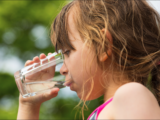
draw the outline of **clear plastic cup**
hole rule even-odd
[[[56,87],[61,88],[65,87],[64,84],[65,80],[64,76],[60,75],[55,75],[55,70],[59,68],[60,69],[63,64],[63,55],[61,51],[58,51],[58,53],[54,52],[54,53],[48,56],[44,59],[43,60],[42,58],[40,63],[35,63],[31,65],[27,66],[20,70],[15,73],[14,75],[17,86],[21,94],[24,98],[27,97],[34,96],[38,94],[43,93],[52,88]]]

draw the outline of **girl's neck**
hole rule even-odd
[[[112,86],[114,85],[109,85],[106,90],[104,94],[104,102],[108,101],[109,99],[113,97],[115,93],[120,86],[114,86],[116,85]]]
[[[105,102],[111,98],[115,96],[114,95],[118,88],[119,88],[123,85],[132,81],[132,80],[129,79],[128,75],[123,72],[119,72],[118,70],[114,70],[116,71],[111,71],[111,74],[110,71],[107,71],[108,74],[107,75],[106,79],[102,79],[104,80],[103,82],[105,83],[103,83],[105,86],[107,80],[107,84],[104,90],[104,102]]]
[[[104,95],[104,102],[108,101],[109,99],[113,97],[118,88],[119,88],[123,85],[127,83],[129,83],[128,79],[125,83],[123,80],[123,83],[119,84],[114,83],[113,81],[109,83],[109,84],[105,90]]]

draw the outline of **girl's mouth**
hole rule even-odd
[[[65,86],[69,86],[74,82],[71,80],[69,80],[65,82],[64,85]]]
[[[70,73],[71,72],[68,72],[69,78],[69,80],[65,81],[64,86],[70,86],[73,82],[72,77]]]

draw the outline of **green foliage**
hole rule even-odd
[[[13,75],[11,75],[7,73],[0,73],[0,83],[1,87],[0,88],[0,98],[4,97],[5,95],[14,96],[12,97],[17,96],[19,95],[18,89],[17,91],[17,88]]]
[[[0,1],[0,24],[1,22],[0,29],[0,35],[2,39],[0,39],[1,47],[6,48],[7,48],[6,55],[10,54],[15,55],[21,59],[25,61],[32,58],[34,56],[39,55],[39,53],[43,53],[47,54],[49,52],[54,52],[54,47],[53,47],[49,38],[49,32],[51,24],[58,13],[61,9],[63,5],[64,5],[69,1],[63,1],[53,0],[49,1],[47,0],[37,1],[27,0],[19,1],[13,0],[15,1]],[[37,26],[43,26],[47,35],[46,41],[48,42],[48,46],[44,47],[37,47],[39,46],[35,44],[38,40],[32,33],[33,29]]]
[[[14,109],[8,110],[0,109],[0,119],[16,119],[17,117],[17,108],[16,110]]]

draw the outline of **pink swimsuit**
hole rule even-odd
[[[111,102],[113,98],[110,99],[106,102],[94,110],[90,115],[87,120],[97,120],[99,114],[105,106]]]

